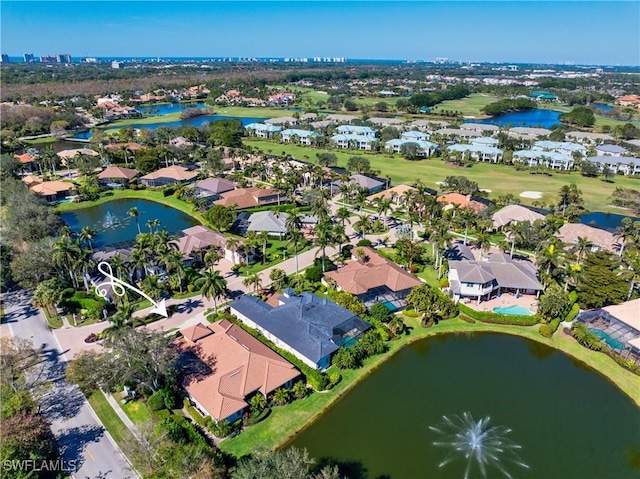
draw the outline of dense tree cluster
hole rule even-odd
[[[431,107],[443,101],[459,99],[463,98],[469,95],[470,91],[465,85],[457,85],[446,89],[434,91],[429,93],[421,93],[414,95],[408,100],[410,105],[416,109],[423,107]]]
[[[502,99],[496,102],[491,103],[483,107],[481,111],[492,116],[514,111],[523,111],[536,108],[536,103],[529,99],[520,98],[516,99]]]
[[[595,121],[595,117],[593,112],[589,107],[578,106],[573,108],[570,112],[561,114],[559,117],[560,121],[571,125],[575,125],[581,127],[589,127],[594,125]]]
[[[17,105],[1,104],[0,109],[1,127],[4,133],[12,132],[18,136],[34,135],[54,133],[53,129],[57,128],[65,130],[83,125],[82,119],[77,115],[73,109],[54,109],[54,108],[26,105]]]

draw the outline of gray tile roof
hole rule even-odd
[[[231,305],[231,309],[247,317],[259,326],[289,346],[303,356],[316,363],[326,356],[338,350],[342,343],[344,334],[354,329],[361,333],[368,329],[372,326],[350,311],[327,299],[306,292],[299,295],[291,295],[281,296],[280,301],[285,303],[277,307],[272,307],[256,297],[245,295],[241,297]]]
[[[283,234],[286,233],[286,221],[289,214],[270,211],[254,212],[248,219],[248,226],[247,230],[250,231],[260,232],[265,231],[273,233],[279,233]]]
[[[511,289],[532,290],[544,290],[537,277],[537,270],[530,262],[511,260],[508,255],[502,254],[492,254],[487,261],[470,261],[466,260],[458,261],[450,261],[450,267],[457,270],[460,282],[486,284],[494,279],[499,287]]]

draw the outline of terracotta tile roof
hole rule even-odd
[[[619,244],[616,240],[613,234],[605,230],[579,223],[567,223],[562,226],[556,234],[557,238],[564,243],[571,245],[575,245],[579,237],[586,237],[589,241],[595,245],[612,252],[617,252],[619,249]]]
[[[136,143],[130,142],[126,143],[114,143],[106,145],[105,148],[106,148],[110,150],[118,150],[122,148],[124,145],[129,150],[133,152],[140,150],[144,147]]]
[[[151,180],[163,178],[169,178],[178,181],[187,181],[197,177],[199,173],[196,171],[188,171],[185,167],[179,166],[174,165],[166,168],[162,168],[146,175],[141,177],[142,181],[146,179]]]
[[[183,330],[184,337],[176,341],[178,348],[183,351],[191,350],[199,359],[210,366],[210,373],[204,377],[192,376],[185,379],[183,385],[189,394],[216,420],[224,419],[248,405],[245,399],[248,395],[258,391],[266,395],[299,376],[299,371],[290,363],[240,328],[225,320],[207,326],[200,324]]]
[[[382,198],[391,199],[395,197],[401,197],[408,191],[417,191],[417,189],[411,186],[402,184],[396,186],[378,193],[368,196],[366,200],[372,201],[378,198]]]
[[[109,166],[98,175],[98,179],[109,179],[113,178],[124,179],[130,180],[134,178],[138,175],[138,171],[135,169],[124,168],[122,167]]]
[[[352,294],[363,294],[371,289],[382,286],[386,286],[391,290],[395,292],[418,286],[423,283],[394,263],[375,252],[372,248],[362,247],[368,260],[364,263],[354,259],[338,270],[325,273],[325,276],[334,279],[340,288]],[[361,248],[354,248],[355,252]]]
[[[25,153],[21,155],[14,155],[15,158],[19,160],[22,164],[30,163],[34,161],[34,156],[28,153]]]
[[[263,188],[251,187],[249,188],[239,188],[221,194],[221,199],[214,202],[214,203],[228,207],[235,205],[240,209],[256,206],[259,204],[258,199],[275,195],[279,192],[272,188]]]
[[[99,156],[99,153],[91,149],[87,148],[82,148],[78,149],[63,150],[57,153],[57,156],[62,159],[66,159],[73,158],[78,154],[90,156]]]
[[[437,201],[446,205],[445,208],[448,206],[456,204],[463,208],[471,209],[474,213],[478,214],[487,208],[487,206],[479,202],[472,199],[471,195],[463,195],[459,193],[448,193],[438,197]]]
[[[22,182],[29,187],[31,187],[31,185],[42,183],[43,181],[42,179],[36,176],[30,175],[28,175],[22,178]]]
[[[210,248],[212,246],[216,246],[226,250],[226,243],[229,238],[225,235],[200,225],[197,225],[181,231],[185,234],[176,240],[171,241],[184,256],[188,257],[192,254],[194,250]],[[239,239],[239,244],[243,244],[244,240]]]
[[[37,183],[33,184],[28,188],[33,192],[39,195],[46,196],[55,195],[62,192],[74,189],[74,185],[70,183],[66,182],[58,181],[44,181],[46,182]]]

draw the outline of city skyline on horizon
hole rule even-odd
[[[630,66],[640,66],[640,2],[508,2],[340,2],[89,2],[21,2],[2,2],[1,36],[3,52],[14,58],[41,50],[41,45],[49,45],[39,56],[69,53],[72,57],[119,58],[287,58],[340,57],[356,60],[432,61],[441,56],[460,63],[492,63]]]

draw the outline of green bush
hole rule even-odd
[[[418,312],[417,313],[413,307],[408,307],[402,311],[402,314],[408,317],[413,318],[417,318],[422,316],[422,313]]]
[[[342,376],[340,372],[336,371],[335,371],[331,373],[329,377],[330,385],[333,387],[339,383],[342,380]]]
[[[577,291],[571,291],[568,295],[570,301],[572,305],[577,302],[578,299],[578,295]]]
[[[157,433],[164,434],[172,441],[179,444],[183,444],[187,443],[188,438],[185,430],[181,424],[176,421],[174,417],[168,417],[161,420],[156,427]]]
[[[496,313],[482,311],[477,311],[463,304],[459,303],[458,306],[459,310],[468,316],[476,320],[483,322],[497,324],[513,325],[530,326],[539,323],[540,319],[538,315],[525,316],[513,315],[504,315]]]
[[[384,304],[377,302],[372,305],[369,309],[369,313],[371,317],[376,318],[378,321],[385,322],[389,321],[390,317],[390,312],[388,308]]]
[[[366,239],[360,239],[356,245],[358,247],[370,247],[372,246],[372,242],[370,240]]]
[[[222,438],[226,437],[231,434],[233,430],[232,426],[227,420],[223,420],[216,423],[215,424],[212,419],[209,429],[216,437]]]
[[[305,278],[310,281],[314,283],[318,282],[322,279],[323,275],[322,267],[320,266],[309,266],[305,271]]]
[[[159,411],[165,408],[165,392],[162,388],[152,394],[147,400],[147,406],[153,411]]]
[[[162,193],[163,193],[163,196],[166,197],[173,195],[175,193],[176,189],[175,187],[170,186],[166,188],[165,188]]]
[[[164,390],[164,403],[165,407],[169,410],[173,410],[176,406],[176,400],[175,395],[172,391],[166,390]]]
[[[577,321],[572,325],[571,334],[579,343],[588,348],[595,351],[607,351],[606,346],[601,342],[600,338],[590,331],[588,329],[584,323]]]
[[[461,319],[466,322],[472,324],[476,322],[475,320],[466,314],[462,313],[459,315],[460,319]]]
[[[440,279],[439,284],[440,288],[445,288],[449,287],[449,281],[447,277],[445,276]]]
[[[567,315],[566,314],[565,320],[566,322],[570,322],[574,320],[580,310],[580,308],[578,304],[574,302],[574,303]]]

